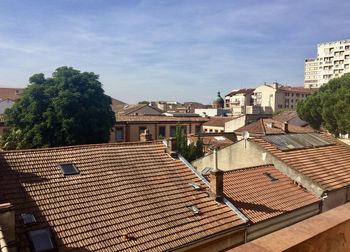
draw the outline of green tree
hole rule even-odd
[[[203,156],[204,155],[203,148],[203,142],[199,135],[196,143],[192,143],[188,145],[188,143],[187,136],[183,127],[178,123],[176,127],[176,132],[175,136],[176,140],[176,148],[179,153],[187,160],[190,162]]]
[[[21,97],[15,103],[12,108],[5,111],[5,123],[10,129],[9,133],[4,136],[2,140],[2,146],[7,149],[20,148],[34,148],[96,143],[109,142],[110,131],[115,123],[115,116],[111,108],[111,98],[105,94],[101,84],[98,80],[99,76],[93,73],[81,72],[70,67],[60,67],[53,73],[51,78],[46,78],[42,73],[33,75],[29,80],[29,85],[24,91]]]
[[[350,132],[350,73],[348,73],[339,78],[333,79],[319,89],[319,91],[313,94],[303,101],[298,103],[297,110],[299,117],[306,121],[314,128],[319,129],[322,127],[326,128],[327,130],[337,136],[340,134],[345,134]]]

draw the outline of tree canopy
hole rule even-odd
[[[190,162],[203,156],[204,155],[203,148],[203,142],[199,135],[196,143],[192,143],[188,145],[187,140],[187,136],[183,128],[180,124],[177,124],[176,128],[176,132],[175,136],[176,140],[176,148],[179,153],[187,160]]]
[[[5,123],[10,129],[8,133],[2,138],[2,144],[5,149],[35,148],[108,142],[111,128],[115,125],[115,116],[111,108],[111,98],[105,94],[101,84],[98,80],[99,76],[91,72],[81,72],[70,67],[60,67],[53,73],[51,78],[47,78],[41,73],[32,75],[29,80],[29,84],[19,99],[15,101],[13,107],[5,111]]]
[[[313,128],[318,129],[322,127],[326,128],[330,132],[335,135],[350,133],[350,73],[348,73],[339,78],[333,79],[319,89],[319,91],[306,98],[305,100],[298,103],[297,112],[300,118],[308,122]]]

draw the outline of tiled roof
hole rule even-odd
[[[234,143],[235,142],[231,140],[225,137],[225,136],[216,135],[214,136],[202,136],[201,138],[202,140],[204,145],[208,145],[208,146],[212,145],[217,147],[220,149]],[[189,142],[196,142],[198,138],[198,136],[190,136],[187,138],[191,141]]]
[[[127,115],[117,115],[116,118],[117,123],[120,122],[171,122],[175,123],[180,122],[204,122],[208,121],[208,118],[202,117],[181,117],[175,116],[177,117],[169,116],[143,116],[137,115],[139,116]]]
[[[288,212],[292,211],[319,201],[321,200],[309,192],[305,191],[297,186],[293,181],[279,171],[272,165],[261,166],[234,170],[224,173],[224,192],[227,198],[249,219],[254,223],[269,219]],[[267,176],[263,173],[269,173],[270,175],[278,180],[274,182]]]
[[[117,112],[123,109],[126,104],[127,106],[127,104],[119,100],[115,99],[111,97],[112,104],[111,105],[113,111],[116,112]]]
[[[19,98],[19,94],[23,92],[24,89],[22,88],[0,88],[0,99],[2,100],[7,99],[14,100],[18,98]]]
[[[289,111],[284,111],[281,113],[274,116],[273,117],[274,120],[278,121],[284,123],[282,122],[287,122],[294,125],[299,126],[305,127],[308,123],[305,121],[304,121],[301,119],[300,118],[295,110],[287,110]]]
[[[138,112],[138,110],[140,110],[144,108],[148,108],[148,109],[152,110],[158,114],[161,114],[163,111],[155,107],[150,106],[147,104],[132,104],[130,105],[126,105],[122,110],[118,111],[118,114],[121,115],[133,115],[133,114]]]
[[[251,136],[261,136],[275,134],[284,134],[283,127],[284,123],[270,118],[262,118],[257,121],[250,124],[244,126],[236,130],[235,129],[235,133],[241,133],[244,131],[248,131]],[[289,133],[309,133],[314,132],[314,130],[310,128],[301,127],[289,124],[288,125],[288,129]],[[271,123],[274,124],[272,128],[270,127]]]
[[[278,88],[279,90],[287,92],[300,93],[310,94],[314,92],[314,91],[308,88],[306,88],[299,86],[282,86]]]
[[[285,163],[311,179],[326,190],[333,190],[350,185],[350,148],[345,144],[337,141],[328,136],[320,135],[319,136],[336,143],[334,145],[318,147],[319,148],[308,148],[296,150],[282,151],[276,147],[264,140],[259,138],[253,140]]]
[[[234,117],[211,117],[208,121],[203,124],[203,126],[209,126],[224,127],[226,122],[230,121],[236,118]]]
[[[206,190],[196,191],[188,184],[194,182],[206,187],[196,175],[180,161],[172,159],[165,153],[163,144],[157,141],[149,143],[107,144],[2,152],[0,156],[0,202],[9,202],[14,206],[16,214],[16,233],[20,251],[29,251],[27,237],[24,232],[25,228],[20,216],[21,213],[33,213],[38,223],[27,228],[33,229],[49,226],[59,250],[110,251],[162,251],[196,242],[222,231],[231,230],[243,224],[242,220],[224,204],[219,205],[207,196]],[[80,175],[65,177],[57,165],[73,162],[80,171]],[[187,206],[192,204],[201,210],[201,215],[195,215]],[[132,239],[124,239],[123,234],[127,234]]]
[[[249,89],[243,89],[235,90],[226,95],[227,96],[232,96],[238,94],[246,94],[253,93],[255,89],[251,88],[247,88]]]

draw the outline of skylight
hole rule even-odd
[[[38,230],[30,231],[29,233],[29,237],[35,252],[47,251],[51,249],[54,249],[55,247],[50,231],[47,229],[40,229]]]
[[[264,137],[264,139],[279,149],[283,151],[297,149],[301,149],[313,147],[318,147],[330,145],[334,144],[330,142],[329,142],[321,137],[314,133],[308,133],[304,134],[298,134],[276,135],[269,135]]]
[[[36,223],[36,220],[33,214],[29,213],[22,213],[21,216],[24,224],[31,224]]]
[[[65,163],[67,164],[60,164],[59,166],[62,171],[63,172],[65,176],[76,175],[78,175],[80,173],[78,169],[76,168],[74,164],[70,163]]]

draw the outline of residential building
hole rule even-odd
[[[188,136],[188,144],[194,143],[195,145],[198,138],[199,136],[202,141],[203,141],[203,150],[205,154],[210,154],[212,153],[214,149],[221,149],[226,147],[236,142],[236,135],[232,133],[202,133],[198,136],[199,135],[192,135]]]
[[[235,117],[231,120],[225,123],[225,132],[230,133],[231,133],[244,126],[254,122],[260,119],[261,118],[268,118],[272,117],[272,114],[247,114],[249,113]]]
[[[250,106],[253,105],[253,101],[252,96],[255,89],[247,88],[249,89],[244,89],[234,90],[225,96],[225,108],[229,108],[231,109],[233,114],[245,114],[246,112],[246,106]]]
[[[307,96],[311,95],[313,91],[304,87],[300,87],[284,86],[275,82],[270,85],[266,84],[258,86],[254,92],[253,98],[254,102],[254,106],[260,108],[260,113],[272,114],[279,110],[284,109],[290,109],[295,110],[297,105],[298,101],[306,99]]]
[[[275,167],[294,181],[316,195],[323,198],[322,205],[322,211],[330,209],[350,201],[350,151],[349,146],[326,134],[314,133],[289,133],[293,130],[291,125],[286,126],[287,132],[282,133],[281,129],[269,128],[264,125],[265,130],[262,135],[257,134],[255,138],[240,141],[218,151],[218,166],[223,170],[229,170],[268,164],[274,164]],[[214,155],[208,155],[191,163],[199,170],[203,170],[207,167],[212,167],[214,160]],[[257,133],[250,128],[245,128],[251,136]]]
[[[14,101],[7,98],[8,99],[1,100],[0,103],[0,114],[4,114],[4,113],[7,108],[11,108],[13,106],[14,102]]]
[[[203,109],[208,108],[211,106],[209,105],[204,105],[200,103],[196,102],[187,102],[181,103],[177,102],[161,101],[152,101],[150,104],[150,105],[159,109],[165,112],[182,113],[194,113],[194,110],[197,109]]]
[[[112,102],[111,106],[113,111],[116,113],[120,111],[121,109],[122,111],[124,107],[128,105],[126,103],[119,100],[115,99],[111,97],[111,102]]]
[[[147,104],[133,104],[131,105],[127,105],[122,108],[124,109],[119,110],[117,114],[117,116],[120,115],[136,115],[134,116],[141,115],[160,115],[164,112],[163,111],[157,108],[151,106]]]
[[[208,121],[208,118],[200,117],[184,117],[157,115],[150,116],[134,115],[116,115],[116,124],[114,132],[111,133],[111,142],[128,142],[139,141],[139,137],[142,132],[147,128],[153,139],[162,139],[171,137],[175,137],[177,123],[184,127],[185,132],[188,134],[194,134],[202,132],[202,127],[204,123]]]
[[[245,221],[240,212],[229,204],[224,197],[219,205],[215,200],[215,195],[208,197],[208,193],[217,186],[213,183],[209,186],[183,158],[174,159],[167,153],[172,153],[172,148],[165,152],[165,146],[161,141],[120,144],[99,144],[28,150],[7,151],[1,152],[0,167],[0,239],[1,245],[5,244],[7,251],[162,251],[221,251],[244,243],[246,226]]]
[[[300,118],[295,110],[287,110],[273,116],[272,119],[273,119],[282,123],[286,122],[290,125],[293,125],[301,127],[307,127],[308,125],[308,123]]]
[[[334,78],[340,77],[344,74],[350,72],[350,40],[340,40],[331,42],[321,43],[317,45],[317,58],[313,59],[309,59],[305,60],[305,79],[304,84],[305,88],[318,88],[326,83],[330,80]]]
[[[24,90],[24,88],[0,88],[0,100],[4,100],[8,99],[13,101],[20,97]]]
[[[315,215],[320,212],[320,198],[305,190],[296,184],[289,178],[276,169],[272,164],[265,165],[223,172],[223,188],[225,195],[233,205],[239,209],[249,221],[249,225],[247,229],[247,242],[257,238]]]
[[[203,124],[203,132],[208,133],[220,133],[225,132],[225,123],[235,118],[233,117],[210,117],[208,121]]]

